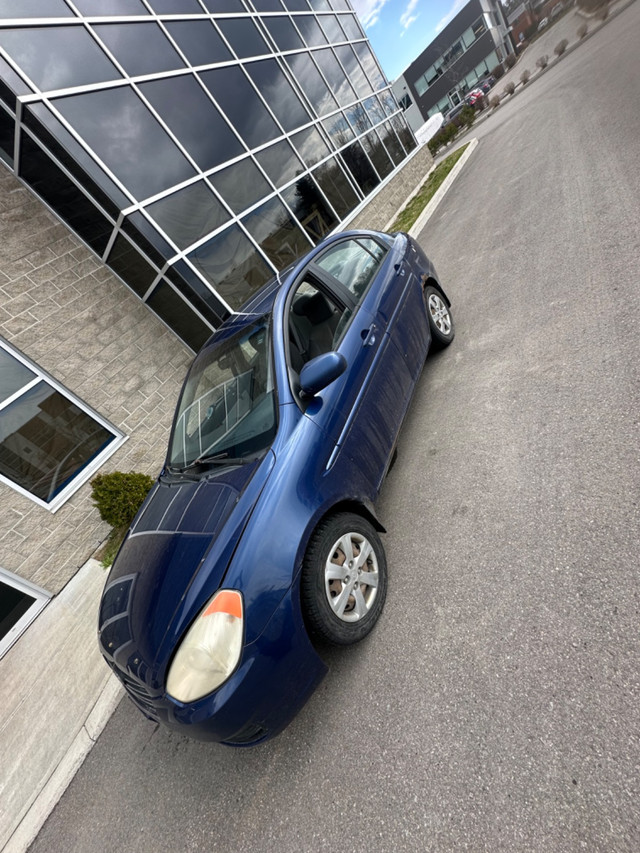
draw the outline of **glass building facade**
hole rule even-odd
[[[0,0],[0,158],[169,326],[195,351],[228,313],[236,311],[253,292],[329,233],[402,163],[417,145],[348,0]]]

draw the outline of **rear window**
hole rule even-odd
[[[315,263],[319,267],[330,274],[346,287],[359,303],[363,297],[385,258],[387,250],[376,241],[370,238],[357,238],[338,243],[327,250]]]

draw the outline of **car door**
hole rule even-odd
[[[411,392],[413,380],[401,351],[392,343],[387,330],[388,320],[380,308],[392,286],[389,281],[396,275],[389,246],[370,237],[352,236],[332,244],[321,256],[315,258],[310,270],[318,282],[344,309],[334,336],[333,349],[345,356],[347,371],[308,405],[307,414],[326,430],[335,445],[327,466],[331,468],[337,461],[341,453],[345,453],[366,479],[372,492],[377,492],[384,475]]]

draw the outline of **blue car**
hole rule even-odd
[[[165,466],[128,532],[106,582],[99,613],[99,642],[105,659],[141,711],[151,719],[194,738],[239,746],[253,745],[279,733],[295,716],[327,671],[318,649],[324,644],[351,645],[369,634],[382,610],[387,590],[387,566],[374,504],[392,460],[398,434],[431,345],[447,346],[455,336],[450,304],[427,257],[408,235],[354,230],[329,237],[264,288],[216,331],[194,360],[179,398]]]

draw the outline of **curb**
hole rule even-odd
[[[47,819],[82,765],[85,759],[112,715],[124,694],[124,690],[115,676],[110,675],[97,700],[67,752],[53,772],[38,796],[4,847],[1,853],[25,853],[33,842]]]
[[[408,232],[410,236],[415,238],[421,232],[432,215],[477,146],[478,144],[478,139],[474,137],[467,145],[468,146],[465,151],[424,209],[416,221]]]

